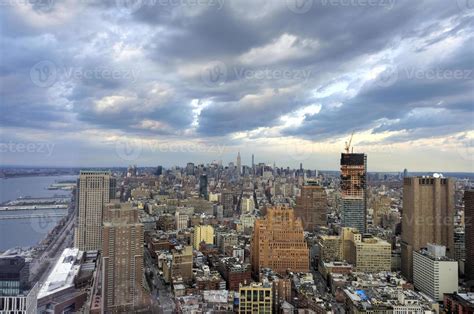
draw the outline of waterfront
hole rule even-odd
[[[0,251],[15,247],[25,247],[34,246],[44,239],[46,235],[57,223],[61,218],[60,214],[67,215],[67,209],[39,209],[35,210],[27,210],[0,212]],[[57,181],[75,179],[75,176],[39,176],[37,177],[24,177],[5,179],[0,179],[0,203],[13,200],[23,196],[42,197],[51,197],[55,195],[70,195],[69,191],[48,190],[49,186]],[[17,215],[23,217],[14,219],[1,219],[1,215]],[[23,218],[29,215],[34,215],[34,217]]]

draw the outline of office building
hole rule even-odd
[[[305,231],[314,231],[316,227],[326,226],[327,214],[327,197],[324,188],[314,181],[308,181],[305,185],[301,187],[301,195],[296,197],[295,215],[302,220]]]
[[[199,182],[199,195],[200,197],[205,199],[208,200],[208,178],[206,174],[202,174],[200,177]]]
[[[29,264],[24,257],[20,256],[0,256],[0,295],[7,296],[15,296],[20,294],[21,292],[29,289]]]
[[[102,246],[102,229],[104,205],[110,202],[110,200],[115,198],[116,180],[111,177],[111,173],[107,171],[81,171],[79,177],[77,187],[77,226],[75,230],[75,247],[82,251],[95,250],[100,250]]]
[[[171,279],[173,280],[179,278],[185,282],[189,282],[192,280],[193,274],[192,270],[193,266],[193,251],[191,246],[178,246],[173,249],[171,253],[172,254],[171,265]]]
[[[221,195],[221,203],[223,206],[223,216],[229,218],[227,217],[232,217],[234,213],[234,196],[232,192],[230,191],[223,191]]]
[[[384,271],[388,272],[391,271],[391,244],[385,241],[370,235],[361,235],[356,229],[352,229],[350,233],[351,235],[350,246],[349,250],[350,254],[346,260],[355,266],[355,271],[369,273],[375,273]]]
[[[403,203],[402,224],[401,243],[402,273],[410,282],[413,278],[413,251],[417,251],[427,246],[428,242],[446,246],[448,251],[447,255],[451,258],[454,254],[454,182],[452,179],[439,177],[409,177],[404,179],[403,192]]]
[[[266,216],[255,221],[255,226],[251,242],[251,256],[252,270],[257,277],[262,268],[269,268],[278,273],[284,274],[289,270],[295,272],[308,272],[309,268],[309,251],[304,236],[304,232],[301,220],[295,217],[293,209],[289,208],[274,207],[268,208]]]
[[[201,242],[205,242],[207,244],[213,244],[214,242],[214,228],[210,225],[197,225],[199,226],[195,226],[194,230],[193,239],[193,245],[194,249],[199,249],[200,245]]]
[[[242,168],[241,161],[240,151],[239,151],[237,156],[237,160],[236,164],[237,168],[237,175],[240,176],[241,176],[242,172]]]
[[[426,249],[423,249],[413,252],[413,281],[415,288],[426,294],[434,300],[437,301],[442,301],[444,293],[456,293],[458,290],[458,262],[450,259],[446,257],[446,247],[432,244],[428,244]]]
[[[342,225],[345,227],[357,228],[361,233],[365,233],[366,229],[366,219],[367,197],[366,185],[367,175],[367,158],[365,154],[359,153],[342,153],[340,162],[341,164],[341,174],[342,218]]]
[[[239,291],[239,301],[238,314],[267,314],[272,313],[272,287],[269,285],[264,285],[260,283],[254,283],[248,286],[240,286]]]
[[[177,211],[175,214],[175,216],[176,230],[180,230],[188,228],[189,218],[189,216],[184,214],[182,214]]]
[[[335,236],[323,235],[319,237],[318,245],[319,247],[319,256],[320,262],[343,261],[343,249],[342,240],[340,236]]]
[[[116,203],[107,204],[104,214],[102,256],[102,293],[103,309],[105,312],[124,311],[131,311],[142,305],[143,301],[143,283],[144,235],[143,224],[139,223],[138,210],[128,203]]]
[[[31,289],[27,290],[21,290],[18,294],[12,295],[0,295],[0,313],[17,314],[37,314],[37,297],[40,286],[37,282]]]
[[[189,162],[188,164],[187,162],[186,169],[186,175],[191,176],[193,176],[195,172],[195,167],[194,163]]]
[[[464,192],[465,214],[465,272],[466,280],[472,282],[471,285],[474,285],[474,190],[468,190]]]
[[[248,196],[246,197],[242,197],[241,202],[241,212],[242,214],[247,213],[251,213],[255,209],[255,205],[254,200],[252,196]]]

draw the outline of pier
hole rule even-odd
[[[10,215],[0,215],[0,220],[13,219],[21,219],[40,218],[59,218],[67,216],[67,213],[49,213],[47,214],[30,214]]]

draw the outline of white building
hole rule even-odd
[[[180,230],[188,228],[188,226],[189,216],[184,214],[179,214],[181,213],[177,212],[175,214],[176,230]]]
[[[255,208],[253,197],[243,197],[241,201],[241,213],[247,213],[252,212]]]
[[[428,244],[427,249],[423,249],[419,251],[415,251],[413,257],[413,280],[415,288],[426,294],[430,297],[437,301],[443,301],[443,293],[454,293],[458,291],[458,262],[450,259],[446,257],[446,247],[432,244]]]

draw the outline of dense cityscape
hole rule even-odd
[[[133,165],[125,169],[44,169],[37,175],[72,174],[79,172],[76,180],[58,181],[47,188],[72,194],[45,198],[24,197],[2,204],[1,211],[19,213],[29,209],[68,208],[61,219],[36,248],[28,249],[10,248],[0,256],[1,310],[9,313],[206,313],[472,313],[474,306],[474,278],[473,234],[474,196],[472,174],[457,174],[456,178],[437,173],[414,175],[405,169],[399,173],[367,173],[370,156],[350,151],[350,140],[340,158],[340,173],[305,169],[302,163],[298,169],[281,168],[256,161],[252,154],[252,165],[243,165],[239,151],[235,161],[224,166],[220,160],[207,164],[188,163],[184,166],[143,168]],[[30,169],[5,169],[1,172],[10,180]],[[55,217],[50,212],[42,218]]]
[[[117,314],[122,313],[203,314],[474,314],[474,0],[0,0],[0,314]]]

